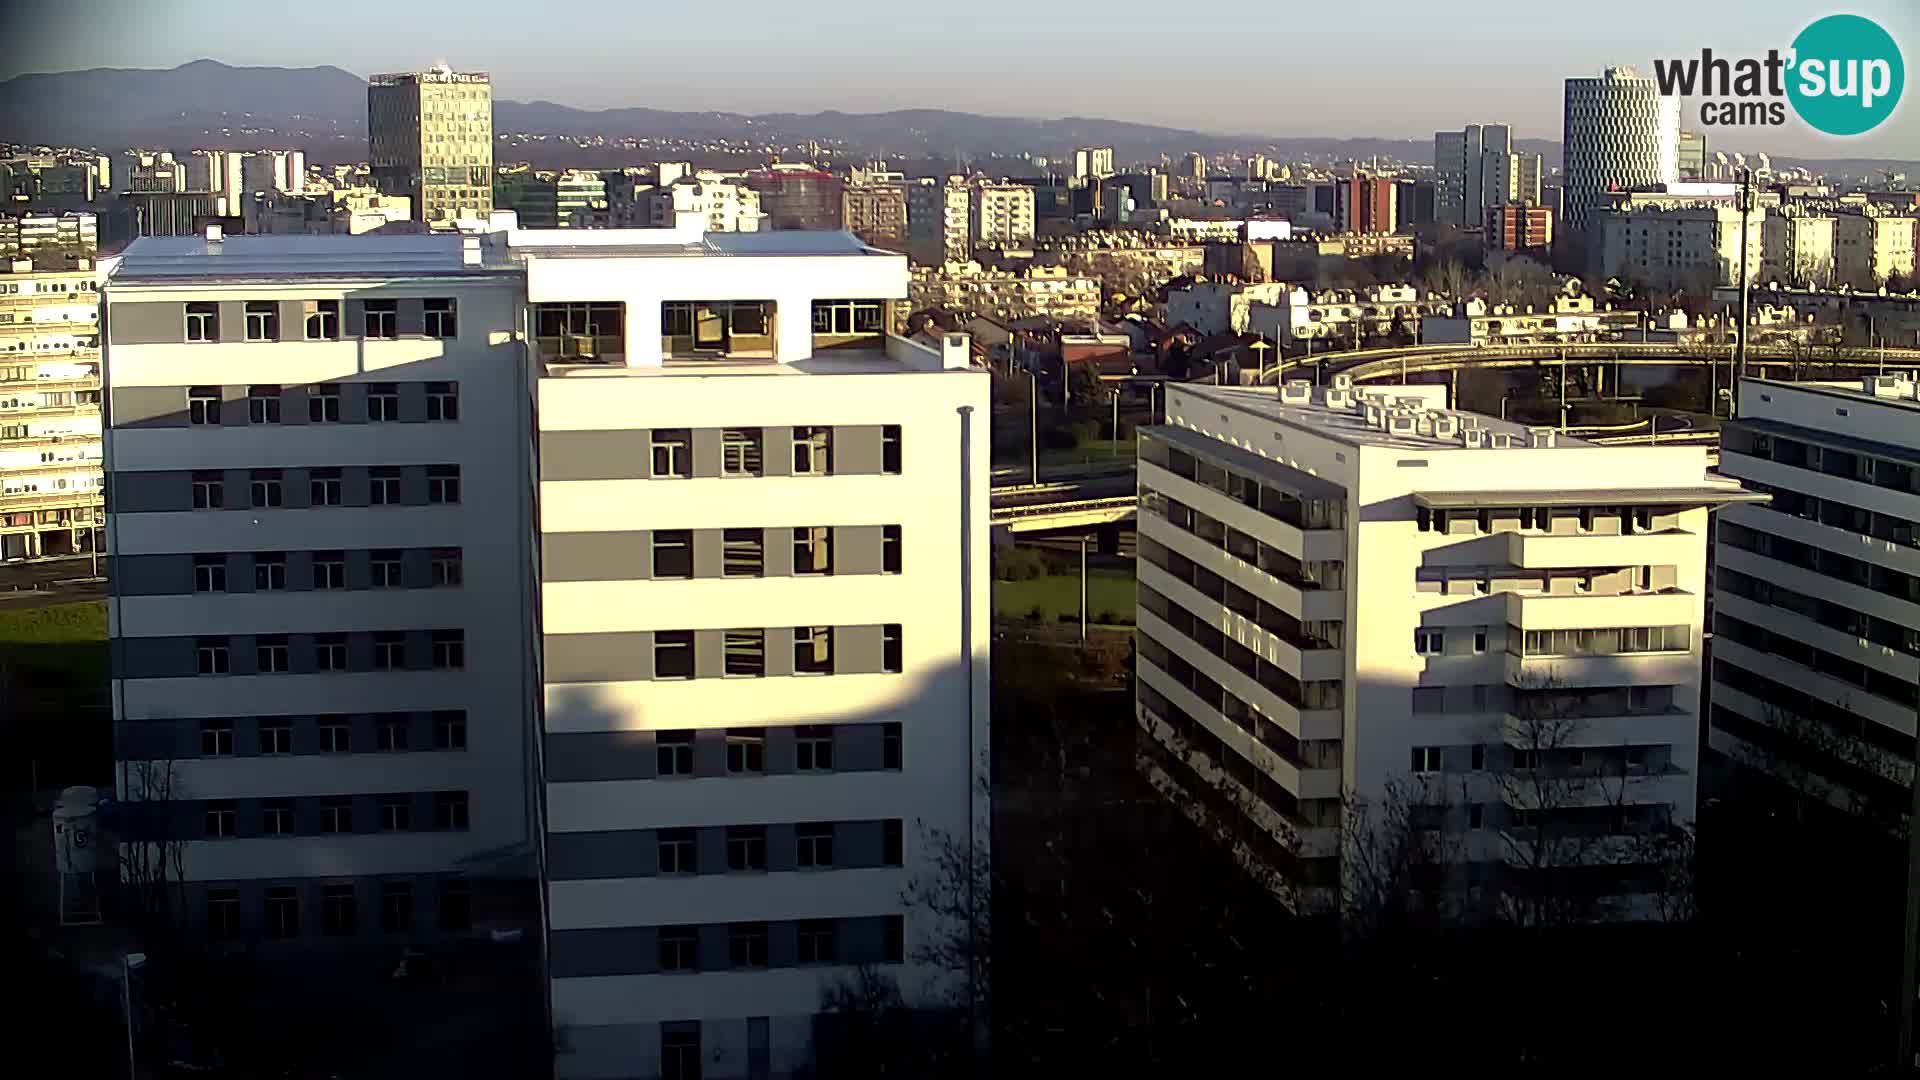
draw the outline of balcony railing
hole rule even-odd
[[[535,338],[537,352],[541,362],[553,364],[601,364],[617,365],[625,363],[624,338],[619,335],[603,335],[568,334]]]

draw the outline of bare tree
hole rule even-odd
[[[126,914],[147,945],[178,932],[185,917],[184,870],[185,841],[179,834],[172,804],[186,795],[176,762],[171,758],[131,760],[122,764],[124,808],[131,817],[117,838],[117,868]]]
[[[927,866],[910,879],[901,896],[903,904],[930,917],[931,930],[920,937],[912,950],[911,960],[941,974],[937,1004],[966,1016],[973,1046],[983,1049],[991,1018],[992,966],[993,955],[991,911],[995,882],[989,851],[966,836],[939,829],[924,829],[921,846],[932,854]]]
[[[1340,919],[1346,937],[1362,939],[1414,928],[1429,929],[1465,921],[1473,904],[1462,878],[1469,856],[1460,827],[1468,794],[1463,780],[1457,804],[1445,777],[1400,776],[1389,779],[1378,797],[1364,800],[1349,792],[1342,805]]]

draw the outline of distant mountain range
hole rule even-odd
[[[366,79],[337,67],[235,67],[208,59],[169,69],[103,69],[18,76],[0,83],[0,136],[16,141],[117,150],[132,146],[163,148],[301,146],[317,161],[360,160],[365,156]],[[930,109],[878,113],[748,114],[628,108],[585,110],[551,102],[495,100],[495,132],[705,141],[719,138],[789,146],[812,140],[899,159],[986,158],[1031,152],[1057,156],[1078,145],[1111,145],[1122,162],[1188,152],[1259,151],[1282,157],[1427,160],[1431,152],[1428,140],[1301,138],[1264,135],[1224,135],[1097,118],[1023,119]],[[601,167],[626,162],[634,153],[601,147],[585,157],[577,147],[534,144],[524,156]],[[1825,168],[1862,173],[1883,166],[1920,171],[1917,162],[1826,161]],[[1519,140],[1520,148],[1557,162],[1560,144],[1547,140]]]

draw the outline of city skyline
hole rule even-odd
[[[446,62],[459,69],[490,71],[502,100],[551,101],[586,109],[632,107],[748,113],[836,111],[873,112],[919,106],[1023,118],[1079,116],[1121,119],[1213,133],[1277,137],[1362,136],[1415,139],[1482,119],[1511,123],[1521,138],[1559,139],[1561,81],[1622,63],[1650,70],[1653,58],[1693,54],[1705,45],[1732,56],[1786,47],[1809,15],[1782,2],[1747,5],[1737,25],[1723,26],[1711,14],[1635,2],[1550,53],[1499,49],[1532,33],[1516,2],[1478,13],[1469,35],[1452,15],[1394,0],[1382,0],[1396,24],[1415,30],[1387,42],[1370,38],[1362,24],[1244,8],[1242,48],[1248,56],[1275,56],[1271,70],[1250,79],[1248,65],[1197,63],[1171,80],[1092,79],[1054,44],[1066,36],[1090,50],[1127,47],[1129,23],[1049,27],[1067,16],[1018,11],[1028,33],[984,49],[928,49],[894,20],[849,16],[831,41],[804,24],[770,32],[800,16],[755,0],[740,14],[765,31],[727,44],[724,78],[706,78],[705,24],[671,11],[650,14],[646,42],[568,43],[564,54],[518,36],[492,34],[483,20],[466,31],[429,11],[397,13],[359,0],[345,0],[336,17],[297,36],[223,38],[211,0],[190,0],[165,24],[103,17],[126,0],[110,0],[82,11],[44,4],[0,58],[0,76],[101,67],[165,68],[207,57],[235,65],[338,66],[361,75]],[[1709,129],[1717,147],[1813,158],[1898,158],[1920,143],[1920,111],[1905,106],[1872,133],[1848,139],[1819,136],[1795,120],[1781,128]],[[1893,0],[1868,0],[1852,7],[1906,41],[1914,40],[1914,10]],[[1393,81],[1371,80],[1371,91],[1317,97],[1326,85],[1352,86],[1356,64],[1394,71]],[[575,14],[589,20],[620,13],[612,4],[589,0]],[[1480,65],[1471,49],[1496,48],[1500,66]],[[390,31],[368,41],[362,14]],[[1408,97],[1404,88],[1438,84],[1445,90]],[[1681,126],[1698,128],[1698,108],[1686,108]],[[117,29],[82,34],[77,22]],[[1432,46],[1451,37],[1460,44],[1454,51]],[[857,83],[841,77],[846,69],[863,72]]]

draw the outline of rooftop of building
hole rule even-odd
[[[1780,390],[1812,393],[1868,404],[1920,413],[1920,384],[1912,373],[1898,372],[1879,375],[1868,375],[1858,379],[1846,381],[1794,381],[1752,378],[1742,379],[1743,389],[1752,388],[1756,393],[1766,390]]]
[[[1194,383],[1180,388],[1209,401],[1301,429],[1350,445],[1416,450],[1466,449],[1457,430],[1471,426],[1492,435],[1501,435],[1516,448],[1532,448],[1534,431],[1551,431],[1553,448],[1592,448],[1594,444],[1544,428],[1536,428],[1480,414],[1447,409],[1445,385],[1361,385],[1345,391],[1337,387],[1313,387],[1295,381],[1284,387],[1217,387]],[[1371,402],[1383,415],[1398,411],[1410,416],[1412,425],[1382,425],[1371,419],[1367,408]],[[1440,418],[1451,418],[1452,424],[1435,425]]]

